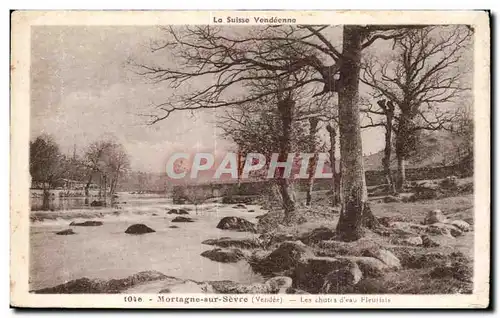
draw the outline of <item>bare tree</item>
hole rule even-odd
[[[411,30],[401,37],[396,38],[394,46],[396,50],[395,56],[388,61],[378,62],[368,61],[362,76],[362,82],[374,89],[373,97],[386,99],[395,105],[396,109],[392,109],[388,103],[378,104],[379,110],[368,110],[374,114],[382,115],[386,117],[386,127],[393,124],[387,121],[389,117],[396,119],[393,127],[396,137],[395,145],[398,168],[397,191],[401,191],[405,183],[405,165],[415,148],[419,130],[437,130],[449,128],[458,115],[456,109],[439,108],[438,106],[456,101],[468,87],[463,81],[463,75],[468,71],[464,68],[462,56],[470,47],[471,30],[463,26],[441,26],[439,27],[429,27]]]
[[[382,163],[384,174],[386,178],[386,183],[389,187],[392,194],[396,194],[396,185],[394,181],[391,166],[391,159],[393,147],[392,139],[394,127],[395,106],[393,102],[382,99],[377,101],[378,109],[374,109],[372,104],[369,102],[367,108],[361,110],[365,113],[370,121],[370,123],[362,126],[362,128],[384,127],[385,131],[385,138],[384,155],[382,159]],[[381,121],[374,123],[372,116],[374,114],[382,117]]]
[[[113,194],[116,189],[119,178],[129,169],[129,159],[127,154],[122,145],[113,140],[104,139],[91,143],[85,153],[84,158],[88,173],[88,180],[85,189],[86,196],[89,196],[89,189],[95,174],[99,175],[105,185],[104,193],[107,193],[107,183],[110,182],[110,193]]]
[[[317,95],[338,91],[339,99],[339,126],[342,182],[342,212],[337,228],[340,238],[344,240],[355,240],[362,236],[361,225],[376,226],[377,223],[371,212],[367,203],[367,193],[362,158],[359,111],[359,79],[361,64],[361,51],[379,39],[392,39],[401,37],[409,26],[369,26],[349,25],[343,26],[342,51],[337,50],[332,42],[323,33],[329,26],[308,26],[270,26],[258,29],[251,29],[245,34],[231,34],[210,26],[186,27],[180,31],[170,28],[166,29],[170,39],[161,43],[153,43],[153,51],[158,52],[168,48],[181,68],[160,66],[154,64],[134,63],[139,69],[138,73],[156,82],[168,82],[173,89],[194,79],[204,79],[208,84],[204,88],[174,97],[155,106],[159,113],[150,115],[152,124],[165,119],[174,111],[204,109],[241,105],[275,93],[268,91],[256,94],[231,95],[229,90],[242,87],[257,77],[264,79],[268,76],[266,72],[273,71],[283,76],[305,69],[312,70],[314,75],[281,89],[282,93],[313,84]],[[281,109],[288,109],[293,106],[286,97],[281,103]],[[284,48],[295,54],[282,54]]]

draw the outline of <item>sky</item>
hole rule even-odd
[[[123,144],[130,156],[132,169],[151,172],[165,171],[165,163],[171,153],[179,151],[185,152],[204,151],[222,154],[233,146],[219,135],[216,125],[217,111],[189,112],[173,113],[169,118],[154,125],[148,125],[146,114],[151,114],[153,104],[160,103],[174,93],[165,83],[153,84],[137,74],[128,66],[127,60],[148,59],[150,41],[162,37],[162,31],[156,27],[117,26],[109,27],[94,26],[84,27],[32,26],[31,71],[31,139],[42,134],[52,134],[65,153],[71,154],[75,146],[80,155],[91,142],[110,135]],[[383,148],[383,131],[364,130],[362,134],[364,154],[371,154]],[[176,63],[164,58],[154,63]]]

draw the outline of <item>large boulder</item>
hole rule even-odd
[[[373,257],[359,256],[343,256],[337,258],[342,258],[347,259],[356,263],[364,276],[369,277],[382,277],[386,271],[390,270],[389,266],[380,260]]]
[[[238,217],[230,216],[232,217],[226,217],[222,218],[216,227],[219,229],[226,230],[231,230],[243,232],[245,231],[254,233],[257,232],[255,224],[252,223],[242,218]]]
[[[125,232],[127,234],[137,234],[137,235],[141,234],[152,233],[156,231],[147,226],[143,224],[135,224],[128,227]]]
[[[214,249],[205,251],[200,255],[207,258],[213,261],[224,263],[234,263],[246,257],[245,256],[240,249],[228,249],[216,248]]]
[[[288,291],[292,286],[293,282],[292,278],[285,276],[277,276],[270,279],[265,282],[265,285],[268,286],[269,291],[267,292],[272,293],[279,293],[277,294],[287,293]]]
[[[294,242],[288,241],[283,243],[260,262],[255,268],[258,271],[264,273],[279,273],[293,269],[302,261],[310,257],[314,257],[314,253],[305,245],[299,241]]]
[[[441,246],[441,244],[427,235],[422,235],[421,237],[423,242],[422,246],[428,248],[437,247]]]
[[[308,245],[322,241],[330,240],[331,239],[335,237],[336,235],[335,231],[329,228],[325,227],[320,227],[315,229],[310,232],[303,235],[300,240],[304,243]]]
[[[184,215],[188,215],[189,213],[189,212],[183,209],[172,209],[166,214],[171,214]]]
[[[389,267],[389,268],[396,269],[396,270],[401,268],[401,263],[398,257],[397,257],[391,252],[387,250],[383,249],[376,248],[373,248],[363,251],[363,255],[366,256],[373,257],[381,261]]]
[[[63,230],[55,233],[57,235],[72,235],[77,234],[71,229],[65,229],[67,230]]]
[[[286,241],[296,241],[300,239],[296,236],[292,234],[286,233],[264,233],[259,236],[259,240],[266,246],[268,247],[272,247],[274,245],[278,245]]]
[[[433,224],[436,223],[445,223],[448,221],[446,217],[442,212],[441,210],[437,209],[429,212],[424,220],[424,224],[427,225]]]
[[[188,217],[186,217],[178,216],[174,218],[171,222],[185,223],[194,222],[195,222],[192,218]]]
[[[296,268],[292,277],[296,288],[315,294],[320,293],[339,293],[348,292],[359,282],[362,277],[362,273],[355,261],[347,259],[342,259],[327,257],[311,257],[299,263]]]
[[[463,232],[457,227],[451,224],[445,223],[435,223],[433,224],[428,226],[427,231],[427,233],[437,235],[442,235],[455,237],[463,235]]]
[[[237,248],[252,249],[261,247],[262,243],[257,239],[244,238],[242,239],[235,239],[227,237],[223,237],[216,239],[208,239],[202,242],[202,244],[219,246],[220,247],[227,248],[232,247]]]
[[[103,224],[103,222],[99,221],[93,221],[75,222],[74,221],[69,224],[71,226],[102,226]]]
[[[463,232],[467,232],[471,230],[471,227],[469,223],[463,220],[455,220],[450,223],[450,224],[456,227],[461,231]]]
[[[392,243],[397,245],[416,246],[421,246],[423,243],[422,238],[419,236],[404,236],[400,237],[397,237],[393,238]]]

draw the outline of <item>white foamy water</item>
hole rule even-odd
[[[255,217],[264,213],[258,206],[247,205],[248,209],[236,209],[231,205],[210,203],[199,206],[196,214],[194,206],[184,205],[173,205],[170,199],[152,196],[136,196],[121,194],[117,201],[127,203],[118,205],[119,208],[87,208],[53,211],[33,211],[31,215],[44,220],[31,222],[30,269],[30,289],[37,289],[54,286],[70,280],[84,277],[105,279],[125,277],[146,270],[156,270],[168,275],[184,279],[205,280],[230,280],[243,283],[263,281],[261,277],[253,272],[245,261],[229,264],[219,263],[200,256],[202,252],[216,247],[200,243],[206,239],[226,236],[236,238],[252,237],[257,234],[220,230],[215,227],[223,216],[238,216],[256,223]],[[70,221],[98,220],[104,222],[103,226],[89,227],[70,227],[78,234],[74,235],[56,235],[55,232],[69,228]],[[170,221],[178,215],[166,213],[172,208],[189,208],[190,217],[197,220],[192,223],[174,223]],[[130,235],[123,232],[134,223],[143,223],[157,232],[141,235]],[[175,229],[168,228],[173,225],[180,227]],[[253,214],[247,211],[254,209]]]

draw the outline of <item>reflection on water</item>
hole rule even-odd
[[[223,231],[215,227],[223,216],[239,216],[256,223],[255,217],[266,212],[255,206],[248,206],[256,212],[250,213],[244,209],[233,209],[231,205],[225,205],[213,203],[198,206],[198,212],[191,206],[177,206],[172,204],[171,199],[163,197],[120,194],[117,205],[97,208],[89,207],[83,199],[67,198],[59,201],[59,210],[51,211],[31,211],[32,217],[36,218],[36,222],[31,223],[30,289],[35,289],[53,286],[69,280],[85,277],[107,279],[125,277],[146,270],[156,270],[168,275],[185,279],[204,280],[230,280],[245,283],[262,281],[262,277],[254,273],[246,262],[227,264],[215,262],[200,256],[202,252],[215,247],[201,244],[203,240],[226,236],[239,238],[256,236],[255,234],[243,232]],[[77,235],[60,236],[53,233],[68,228],[71,221],[89,220],[96,219],[103,221],[104,225],[96,227],[72,227]],[[166,214],[173,207],[190,209],[191,217],[197,220],[192,223],[173,223],[180,228],[171,229],[171,221],[176,215]],[[136,223],[144,223],[157,232],[143,235],[129,235],[124,233],[127,227]]]

